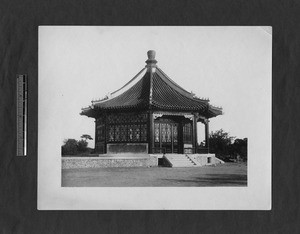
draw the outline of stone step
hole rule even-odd
[[[174,162],[179,163],[191,163],[191,161],[185,160],[173,160]]]
[[[192,167],[196,165],[193,161],[184,154],[166,154],[165,156],[169,161],[172,165],[172,167]]]
[[[184,158],[176,158],[168,157],[171,159],[179,161],[184,160],[185,161],[190,159]]]
[[[193,164],[189,163],[173,163],[173,165],[178,165],[176,166],[183,165],[181,166],[186,165],[191,166]]]
[[[168,158],[174,161],[191,161],[188,159],[176,159]]]

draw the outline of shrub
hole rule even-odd
[[[79,140],[77,143],[78,152],[83,153],[81,152],[86,152],[87,150],[87,148],[88,142],[84,140]]]
[[[76,155],[78,152],[78,144],[77,140],[73,139],[68,139],[64,140],[64,145],[62,147],[62,155]]]

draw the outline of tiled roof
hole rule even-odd
[[[123,93],[115,97],[99,103],[95,103],[94,105],[96,109],[117,109],[136,108],[147,107],[147,106],[149,102],[150,82],[150,74],[148,71],[136,84],[129,89]]]
[[[139,81],[130,88],[117,96],[93,103],[90,107],[83,109],[82,114],[91,117],[96,117],[97,112],[106,110],[106,111],[130,109],[148,109],[172,111],[193,111],[209,118],[222,114],[222,109],[211,106],[208,100],[205,100],[195,97],[195,95],[185,90],[168,77],[164,72],[155,65],[151,65],[151,61],[158,62],[153,59],[151,60],[147,59],[148,68],[146,72]]]
[[[178,86],[177,88],[174,87],[175,85],[171,83],[168,79],[157,72],[155,72],[152,78],[153,82],[153,86],[152,103],[153,107],[161,109],[183,111],[204,111],[208,106],[206,101],[194,99],[192,95],[183,90],[178,90]]]
[[[209,118],[215,117],[219,115],[222,115],[223,113],[222,108],[213,106],[209,104],[209,106],[207,110],[206,117]]]

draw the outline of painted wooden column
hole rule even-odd
[[[149,147],[148,152],[151,153],[153,152],[154,144],[154,122],[153,111],[151,110],[152,106],[152,102],[153,86],[153,74],[155,73],[157,60],[155,60],[155,57],[156,53],[154,50],[150,50],[147,52],[148,58],[147,62],[146,60],[147,66],[146,64],[147,70],[147,72],[150,72],[150,82],[149,101],[149,105],[150,109],[149,114],[149,126],[148,147]]]
[[[205,146],[208,150],[208,154],[209,152],[209,120],[207,119],[206,118],[204,122],[205,126]]]
[[[154,143],[154,139],[153,141],[154,135],[154,120],[152,111],[149,111],[149,121],[148,136],[148,143],[149,141],[148,147],[149,147],[148,151],[149,153],[153,153]]]
[[[193,119],[193,142],[194,152],[192,153],[197,153],[197,118],[196,114],[194,114]]]
[[[94,143],[94,151],[95,153],[97,148],[96,147],[98,139],[97,134],[97,119],[96,117],[94,123],[95,121],[95,128]]]
[[[107,122],[108,124],[107,118],[107,114],[105,111],[104,116],[104,120],[103,118],[104,124],[104,152],[102,153],[107,154],[107,127],[108,129]]]

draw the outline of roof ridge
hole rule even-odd
[[[137,78],[138,78],[140,74],[144,71],[145,71],[146,68],[143,68],[139,73],[135,75],[132,79],[120,88],[117,90],[111,93],[110,94],[109,92],[110,96],[107,95],[103,98],[99,100],[93,101],[92,100],[92,105],[93,105],[106,102],[116,98],[118,97],[129,90],[130,89],[134,87],[135,85],[142,80],[144,76],[141,77],[140,80],[136,81],[138,82],[135,84],[127,90],[126,90],[118,95],[114,96],[112,95],[114,94],[121,90],[127,86],[131,83]]]
[[[188,101],[193,103],[202,109],[207,108],[208,104],[208,102],[203,100],[198,99],[194,99],[194,98],[183,94],[183,93],[178,91],[178,89],[176,89],[170,85],[169,84],[168,80],[162,78],[159,74],[155,73],[153,77],[153,86],[155,90],[155,86],[162,86],[157,82],[163,82],[160,84],[164,84],[165,85],[163,89],[164,89],[164,93],[170,93],[170,92],[175,94],[175,96],[180,96],[180,101],[178,100],[180,102],[184,102]],[[153,99],[153,106],[155,106],[158,104],[157,100]],[[166,106],[168,106],[168,104],[163,104]],[[167,100],[168,99],[165,99],[165,103]],[[189,110],[191,107],[188,107]],[[196,107],[191,108],[193,109]]]
[[[179,85],[173,80],[165,73],[159,68],[157,68],[158,72],[161,73],[163,80],[166,80],[170,82],[170,84],[171,84],[177,88],[174,89],[179,89],[176,91],[180,90],[179,91],[181,94],[182,92],[186,94],[182,94],[191,98],[194,96],[190,93],[192,92],[189,92],[183,88]]]
[[[138,82],[128,89],[118,95],[114,96],[115,97],[108,98],[102,101],[97,102],[93,102],[92,105],[93,106],[97,106],[99,103],[99,105],[104,104],[111,101],[117,100],[122,95],[126,93],[129,93],[129,97],[131,98],[134,92],[129,92],[132,91],[136,90],[137,86],[140,85],[142,86],[143,85],[139,83],[142,82],[143,82],[144,79],[147,79],[147,77],[145,77],[147,73],[147,72],[141,77],[142,78],[138,80]]]
[[[192,93],[189,92],[183,88],[174,81],[164,73],[161,69],[157,67],[158,72],[161,73],[162,76],[161,76],[158,74],[164,81],[168,81],[165,83],[170,84],[171,84],[176,91],[185,96],[191,99],[193,99],[193,97]]]
[[[143,68],[140,72],[136,74],[133,78],[120,88],[117,90],[111,93],[112,94],[113,94],[123,89],[124,88],[136,79],[146,68]]]
[[[161,69],[157,67],[158,71],[165,77],[161,77],[164,79],[166,78],[169,82],[172,82],[170,83],[176,86],[176,90],[180,93],[194,100],[209,102],[210,101],[209,99],[201,98],[197,97],[193,92],[190,92],[183,88],[179,85],[173,80],[165,73]],[[183,94],[181,91],[185,92],[188,95]]]
[[[151,70],[146,71],[150,73],[149,80],[150,78],[149,83],[150,81],[149,90],[150,88],[149,92],[149,96],[148,99],[149,97],[148,103],[150,108],[151,108],[153,99],[153,77],[154,75],[152,69],[149,69]]]

